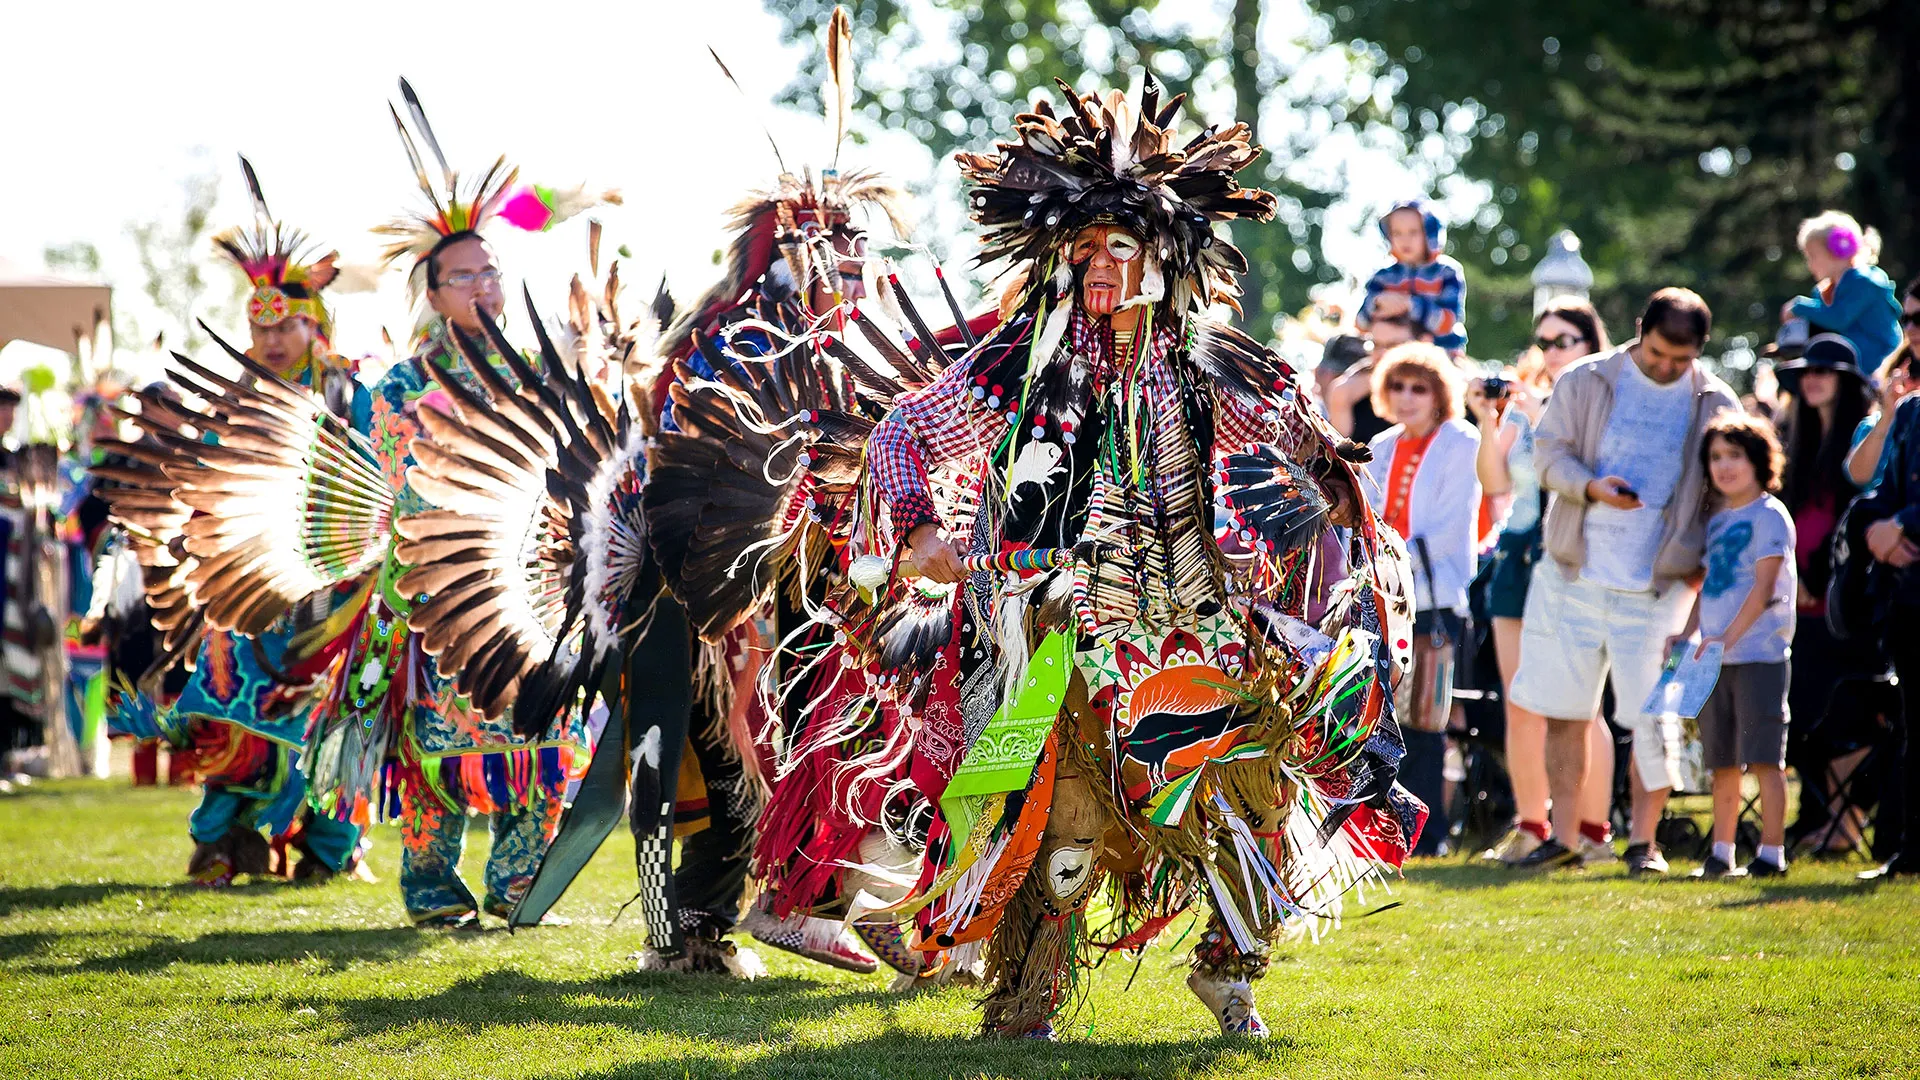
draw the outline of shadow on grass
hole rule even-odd
[[[34,932],[0,935],[0,962],[45,954],[63,936],[54,933]]]
[[[175,963],[218,965],[229,963],[268,964],[299,961],[310,957],[323,960],[336,972],[355,962],[404,960],[438,940],[436,936],[407,928],[331,929],[212,933],[189,939],[156,938],[139,947],[102,956],[87,957],[74,964],[32,964],[29,969],[46,974],[110,973],[139,975],[159,971]],[[27,938],[39,935],[0,935],[0,958],[13,954],[13,938]],[[93,935],[116,943],[125,941],[123,933]],[[71,943],[77,935],[61,935],[63,942]]]
[[[45,887],[0,887],[0,916],[97,904],[118,895],[129,894],[157,897],[168,893],[171,886],[126,882],[99,882],[95,883],[74,883]]]
[[[674,1047],[671,1056],[586,1074],[559,1074],[569,1080],[610,1080],[717,1076],[790,1077],[977,1077],[981,1076],[1178,1077],[1205,1071],[1225,1056],[1241,1055],[1251,1064],[1278,1059],[1296,1048],[1284,1035],[1264,1043],[1216,1038],[1196,1041],[1137,1042],[991,1040],[960,1035],[937,1037],[899,1024],[894,1009],[912,999],[880,989],[829,986],[796,977],[772,977],[745,984],[719,977],[632,973],[568,982],[537,978],[508,968],[468,977],[426,997],[287,997],[282,1004],[291,1013],[310,1006],[345,1028],[335,1042],[356,1041],[423,1024],[475,1034],[533,1024],[568,1027],[606,1026],[697,1041],[696,1048]],[[845,1009],[879,1010],[858,1016],[863,1037],[824,1043],[793,1044],[805,1025],[830,1022]]]
[[[1718,906],[1733,909],[1767,906],[1775,904],[1808,901],[1842,901],[1862,899],[1872,894],[1874,886],[1866,883],[1848,882],[1819,882],[1815,883],[1787,883],[1763,885],[1758,888],[1759,895],[1746,895],[1730,898]]]
[[[1464,890],[1494,888],[1540,880],[1546,876],[1546,872],[1510,869],[1506,867],[1483,863],[1478,860],[1466,861],[1449,858],[1416,861],[1408,864],[1405,875],[1407,881],[1444,890]]]
[[[1257,1077],[1284,1075],[1299,1052],[1291,1041],[1281,1037],[1263,1042],[1216,1037],[1188,1042],[1045,1042],[933,1036],[896,1032],[824,1045],[811,1043],[783,1048],[742,1061],[687,1055],[668,1060],[637,1062],[610,1069],[566,1076],[562,1080],[675,1080],[746,1077],[780,1080],[976,1080],[987,1077],[1059,1080],[1173,1080],[1205,1074]]]

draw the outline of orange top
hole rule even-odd
[[[1414,438],[1403,432],[1395,444],[1388,475],[1388,486],[1383,516],[1386,522],[1403,537],[1408,536],[1411,489],[1420,464],[1439,427],[1435,425],[1424,437]]]

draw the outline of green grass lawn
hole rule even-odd
[[[572,927],[455,936],[406,928],[395,884],[397,836],[382,827],[372,861],[383,883],[297,887],[253,883],[219,894],[179,887],[192,792],[126,788],[123,782],[44,783],[0,802],[0,1077],[305,1077],[536,1078],[691,1077],[1261,1077],[1908,1076],[1920,1071],[1920,893],[1914,886],[1856,887],[1849,866],[1799,865],[1782,885],[1627,881],[1618,868],[1530,881],[1449,861],[1415,866],[1390,898],[1372,892],[1326,942],[1283,948],[1258,992],[1274,1037],[1264,1045],[1224,1041],[1182,983],[1185,968],[1166,946],[1094,973],[1088,1000],[1057,1045],[980,1042],[970,990],[892,997],[882,975],[850,976],[763,950],[774,974],[751,985],[632,972],[642,930],[632,916],[609,923],[632,889],[631,840],[618,833],[557,910],[576,919]]]

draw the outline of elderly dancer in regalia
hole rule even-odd
[[[902,923],[933,968],[969,942],[987,942],[986,1033],[1047,1038],[1091,949],[1142,947],[1184,910],[1203,902],[1212,913],[1193,950],[1190,985],[1228,1033],[1265,1034],[1251,991],[1280,932],[1330,918],[1347,887],[1384,864],[1397,867],[1425,812],[1393,782],[1401,749],[1389,690],[1411,638],[1402,549],[1368,511],[1354,466],[1367,455],[1318,420],[1275,355],[1203,311],[1233,301],[1243,259],[1214,223],[1270,216],[1273,197],[1234,180],[1257,156],[1244,124],[1176,139],[1178,100],[1163,102],[1151,77],[1140,99],[1070,95],[1061,115],[1041,104],[994,153],[960,155],[972,217],[985,228],[983,261],[1009,259],[1024,278],[1007,322],[925,387],[899,395],[866,442],[863,513],[844,581],[815,612],[835,642],[792,665],[784,696],[804,703],[789,729],[759,848],[775,909]],[[1344,528],[1352,572],[1318,626],[1302,620],[1319,534]],[[1088,900],[1104,881],[1116,923],[1087,927]]]

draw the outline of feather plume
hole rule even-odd
[[[266,369],[212,335],[240,368],[239,377],[228,377],[177,353],[171,375],[207,403],[199,413],[182,407],[196,429],[216,434],[220,441],[211,444],[175,431],[149,431],[174,454],[164,470],[175,482],[174,497],[200,513],[181,525],[181,544],[196,561],[185,573],[190,601],[212,627],[256,636],[308,595],[359,576],[384,557],[393,495],[366,440],[329,411],[320,397]]]
[[[836,6],[832,11],[827,29],[826,56],[828,76],[823,96],[834,133],[833,167],[837,170],[840,150],[844,142],[851,105],[854,79],[850,17],[845,6]]]

